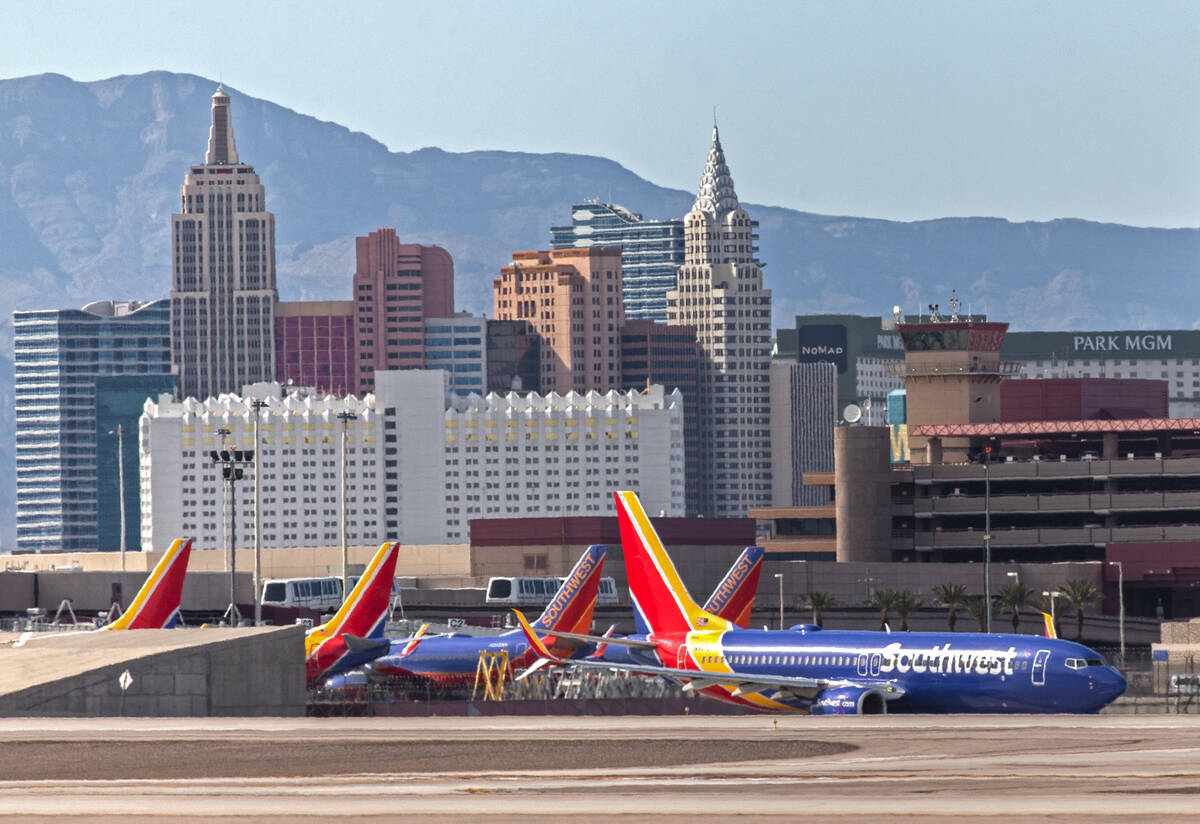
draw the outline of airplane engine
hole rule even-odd
[[[869,687],[843,686],[824,690],[815,696],[811,705],[811,713],[815,715],[886,714],[887,710],[884,695],[880,690]]]

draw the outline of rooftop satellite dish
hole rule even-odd
[[[856,423],[862,418],[862,409],[856,404],[851,403],[846,406],[843,411],[843,419],[848,423]]]

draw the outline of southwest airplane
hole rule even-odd
[[[393,641],[388,653],[372,662],[368,668],[376,675],[425,678],[444,688],[470,687],[474,682],[482,652],[507,652],[513,668],[523,668],[536,659],[539,654],[531,650],[522,631],[518,629],[496,636],[476,637],[460,634]],[[590,631],[607,546],[594,544],[586,550],[535,624],[557,657],[568,657],[579,650],[580,644],[574,641],[563,642],[554,636],[565,632],[571,637]]]
[[[745,548],[713,592],[703,608],[707,612],[715,614],[742,628],[748,627],[758,585],[765,549],[753,546]],[[658,665],[662,664],[650,650],[614,644],[611,648],[605,643],[598,646],[591,658],[613,663],[636,663]],[[626,638],[644,640],[649,633],[645,619],[635,607],[634,615],[637,634]]]
[[[616,492],[616,504],[631,594],[650,626],[648,642],[667,667],[627,666],[628,669],[686,680],[685,690],[764,710],[809,711],[814,714],[876,714],[888,712],[955,713],[1095,713],[1125,692],[1126,680],[1097,653],[1079,644],[1052,638],[1009,634],[831,631],[804,624],[783,631],[735,629],[723,618],[702,610],[688,594],[634,492]],[[555,659],[518,612],[522,627],[543,658]],[[604,667],[600,662],[570,661],[569,666]]]
[[[182,590],[192,547],[192,540],[176,539],[155,566],[127,609],[119,618],[99,628],[100,631],[173,628],[177,623],[182,594]],[[22,646],[32,638],[71,636],[79,633],[58,633],[36,636],[30,632],[24,632],[12,646],[17,647]]]
[[[309,631],[305,639],[305,660],[308,685],[314,686],[322,677],[336,674],[367,663],[388,649],[378,641],[382,639],[391,597],[399,544],[386,541],[378,550],[340,608],[330,620]]]

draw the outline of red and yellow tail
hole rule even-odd
[[[632,599],[646,621],[651,634],[684,633],[697,629],[723,630],[729,628],[729,622],[702,609],[690,596],[635,493],[628,491],[614,492],[627,575]]]
[[[360,578],[333,617],[322,627],[331,635],[344,633],[366,638],[374,637],[383,628],[391,601],[399,543],[387,542],[380,546]]]
[[[590,632],[599,590],[599,585],[607,549],[606,545],[592,545],[587,548],[562,584],[554,597],[533,626],[541,630],[586,634]]]
[[[742,628],[748,628],[761,573],[762,561],[765,554],[764,547],[746,547],[704,605],[703,610],[719,616]]]
[[[310,631],[305,638],[306,667],[310,684],[344,655],[348,650],[342,636],[347,634],[364,638],[381,637],[390,604],[399,544],[387,541],[379,548],[364,572],[333,618]]]
[[[104,626],[102,630],[152,629],[166,628],[173,623],[181,602],[183,584],[192,546],[192,540],[176,539],[159,561],[125,612],[115,621]]]

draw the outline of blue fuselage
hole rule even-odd
[[[962,633],[894,633],[811,629],[807,631],[771,631],[735,630],[705,637],[704,633],[689,634],[686,651],[675,647],[676,660],[663,660],[666,666],[773,676],[817,678],[863,686],[896,687],[904,696],[888,703],[888,712],[952,713],[956,712],[1095,713],[1125,692],[1126,680],[1097,653],[1076,642],[1025,635]],[[660,646],[664,658],[671,651]]]

